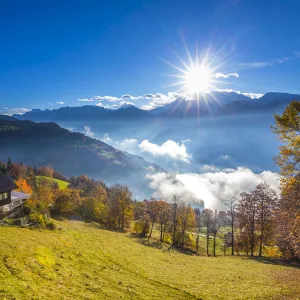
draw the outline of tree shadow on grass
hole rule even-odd
[[[278,265],[286,267],[291,267],[295,268],[300,269],[300,262],[290,260],[286,260],[277,258],[257,257],[245,256],[242,258],[246,260],[251,260],[265,264],[272,265]]]
[[[104,230],[114,232],[122,233],[126,233],[128,231],[120,229],[116,226],[109,226],[108,224],[102,223],[98,223],[93,221],[87,220],[85,222],[85,226],[91,228]]]
[[[195,253],[194,252],[187,249],[186,248],[183,252],[180,248],[174,247],[172,247],[172,245],[166,243],[162,243],[158,241],[154,241],[152,240],[148,241],[148,238],[141,237],[139,234],[132,233],[126,236],[127,237],[133,239],[138,243],[144,246],[152,248],[158,249],[164,252],[170,252],[172,251],[177,252],[181,254],[190,255],[195,255]]]

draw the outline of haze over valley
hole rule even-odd
[[[51,164],[66,175],[73,173],[79,175],[83,172],[96,179],[102,180],[109,184],[120,182],[128,184],[132,189],[137,199],[153,196],[168,198],[179,191],[182,199],[192,204],[203,200],[207,207],[220,208],[228,198],[239,195],[243,189],[251,189],[260,182],[266,181],[278,191],[278,169],[273,160],[279,143],[271,130],[274,120],[273,113],[281,113],[286,105],[296,99],[300,99],[299,95],[276,93],[255,96],[243,95],[236,92],[225,91],[208,94],[199,100],[190,100],[180,97],[168,103],[149,110],[138,108],[133,103],[120,108],[117,104],[123,101],[122,98],[109,103],[115,105],[110,107],[90,106],[64,107],[54,110],[43,110],[35,109],[22,115],[13,115],[17,119],[44,122],[55,122],[72,132],[80,132],[91,138],[99,140],[117,149],[143,158],[157,167],[143,170],[142,176],[134,174],[136,171],[125,168],[128,174],[115,172],[114,162],[111,166],[103,165],[82,168],[91,159],[88,154],[81,157],[82,163],[79,167],[64,159],[52,159]],[[9,155],[18,160],[33,163],[20,153],[15,158],[12,150]],[[46,160],[41,153],[40,160],[33,162],[38,164]],[[3,158],[9,154],[3,149],[1,153]],[[100,97],[94,101],[99,104]]]

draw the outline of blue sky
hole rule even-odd
[[[178,87],[170,86],[174,81],[176,70],[164,61],[180,66],[179,57],[188,62],[184,41],[194,58],[197,46],[200,60],[209,48],[209,57],[214,58],[212,64],[221,74],[236,73],[240,76],[228,76],[217,83],[216,88],[237,90],[242,92],[263,93],[274,91],[300,93],[300,41],[299,36],[300,20],[299,15],[300,1],[254,1],[231,0],[225,1],[179,0],[165,0],[147,1],[143,0],[77,1],[12,1],[1,1],[0,16],[0,111],[6,108],[53,108],[65,105],[83,105],[78,99],[91,99],[95,96],[108,96],[120,98],[127,93],[145,101],[142,95],[149,94],[176,92]]]

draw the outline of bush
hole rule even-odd
[[[29,218],[29,222],[32,222],[35,226],[39,227],[44,228],[46,224],[45,216],[43,214],[36,212],[32,212],[31,214],[30,212]]]
[[[274,246],[264,246],[263,248],[263,252],[266,257],[268,257],[277,258],[282,257],[282,253],[279,248],[280,247]]]
[[[135,233],[139,234],[143,237],[145,237],[149,232],[149,223],[144,221],[145,220],[139,220],[134,223],[134,229]]]
[[[47,223],[46,228],[50,230],[55,230],[56,228],[56,226],[54,222],[52,221],[51,221]]]

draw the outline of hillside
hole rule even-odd
[[[242,257],[216,257],[192,256],[143,245],[136,239],[127,234],[98,229],[94,224],[88,224],[78,221],[56,221],[57,226],[62,229],[54,232],[33,230],[9,227],[0,227],[0,299],[7,299],[247,299],[299,299],[300,295],[299,281],[300,269],[295,268],[284,265],[278,265],[266,260],[259,260]]]
[[[98,140],[86,136],[80,133],[75,133],[62,128],[54,123],[36,123],[29,121],[12,121],[0,119],[0,138],[2,142],[0,149],[0,160],[6,161],[9,156],[15,161],[19,161],[32,166],[51,165],[60,172],[66,176],[86,174],[96,178],[105,180],[109,184],[118,182],[128,184],[134,183],[135,190],[142,190],[147,188],[145,181],[145,174],[157,170],[161,170],[158,166],[147,162],[142,158],[116,149]]]
[[[16,118],[6,115],[1,115],[0,113],[0,119],[3,120],[8,120],[12,121],[17,120]]]

